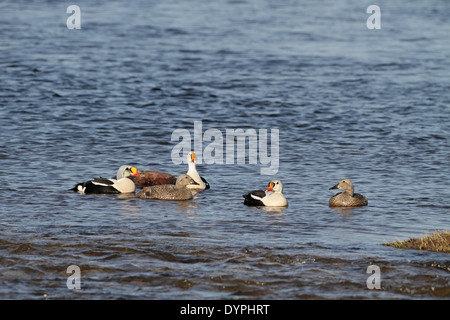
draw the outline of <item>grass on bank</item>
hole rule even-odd
[[[413,249],[431,251],[437,252],[450,253],[450,231],[444,230],[446,231],[437,231],[431,234],[426,234],[422,237],[418,238],[411,238],[405,241],[399,240],[389,243],[385,243],[385,245],[397,248],[406,249]]]

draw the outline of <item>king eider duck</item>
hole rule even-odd
[[[191,177],[186,174],[181,174],[177,179],[176,184],[157,185],[144,188],[136,194],[136,197],[141,198],[148,198],[166,200],[188,200],[193,198],[193,194],[190,189],[187,188],[188,185],[195,185],[196,183]]]
[[[138,170],[138,175],[134,175],[127,177],[135,183],[136,187],[142,187],[158,185],[175,184],[177,179],[176,177],[168,173],[161,172],[157,171]]]
[[[202,190],[209,189],[210,187],[209,183],[202,177],[199,174],[196,169],[197,156],[195,153],[191,152],[188,155],[187,160],[188,166],[188,170],[186,174],[190,176],[196,183],[194,184],[188,185],[187,187],[192,190]]]
[[[368,205],[368,201],[366,197],[360,194],[354,193],[354,188],[353,184],[350,179],[342,179],[334,186],[329,188],[329,190],[336,189],[343,189],[344,191],[333,196],[329,200],[329,207],[351,207],[364,206]]]
[[[244,204],[250,206],[260,206],[283,207],[287,207],[288,203],[285,197],[282,193],[282,184],[280,180],[274,180],[269,183],[268,187],[265,191],[263,190],[258,190],[252,191],[244,195],[243,194],[244,200]]]
[[[117,173],[116,179],[111,178],[97,178],[78,184],[70,190],[84,194],[110,194],[129,193],[133,193],[135,190],[135,183],[127,177],[138,175],[136,167],[125,166],[121,166]]]

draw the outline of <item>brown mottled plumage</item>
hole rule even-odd
[[[139,176],[135,176],[129,177],[134,182],[137,187],[142,187],[160,185],[164,185],[168,184],[173,185],[176,183],[177,178],[170,174],[156,171],[149,171],[139,170],[138,172]]]
[[[159,185],[150,186],[144,188],[136,194],[136,197],[141,198],[149,198],[167,200],[188,200],[192,198],[193,194],[186,186],[190,184],[197,184],[189,175],[183,174],[178,177],[175,185],[171,184]]]
[[[354,187],[350,179],[341,179],[339,183],[329,189],[342,189],[345,191],[332,196],[329,200],[329,207],[352,207],[363,206],[368,205],[368,199],[363,195],[354,193]]]

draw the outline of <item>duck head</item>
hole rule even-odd
[[[329,188],[329,190],[336,189],[343,189],[345,193],[346,192],[352,195],[353,197],[354,189],[353,185],[350,179],[342,179],[334,186]]]
[[[138,172],[136,167],[131,166],[127,165],[124,165],[120,167],[117,173],[117,180],[130,176],[139,176]]]
[[[190,152],[187,157],[187,163],[190,164],[192,163],[195,164],[197,163],[197,157],[196,153],[192,152]]]
[[[177,179],[176,184],[177,187],[185,187],[188,185],[198,185],[198,183],[193,180],[189,175],[185,174],[181,174]]]
[[[270,182],[269,181],[268,187],[266,191],[282,192],[282,184],[280,180],[274,180]]]
[[[272,181],[274,185],[273,186],[273,191],[278,192],[280,192],[281,193],[283,188],[282,184],[280,180],[275,180],[273,181]]]

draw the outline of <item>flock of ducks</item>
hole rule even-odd
[[[196,169],[197,158],[195,153],[191,152],[187,157],[188,171],[177,178],[170,174],[156,171],[145,171],[139,170],[135,167],[127,165],[121,166],[117,172],[116,178],[96,178],[76,185],[71,190],[84,194],[107,194],[134,193],[137,187],[142,187],[141,191],[137,192],[136,197],[166,200],[187,200],[192,199],[195,193],[210,188],[209,184],[204,178],[200,176]],[[288,202],[282,192],[283,188],[282,184],[280,180],[274,180],[268,183],[267,190],[255,190],[243,195],[245,205],[252,206],[281,207],[288,207]],[[343,192],[336,194],[329,199],[329,207],[351,207],[364,206],[368,204],[367,198],[363,195],[354,192],[354,187],[352,183],[349,179],[343,179],[334,186],[328,189],[342,189]]]

